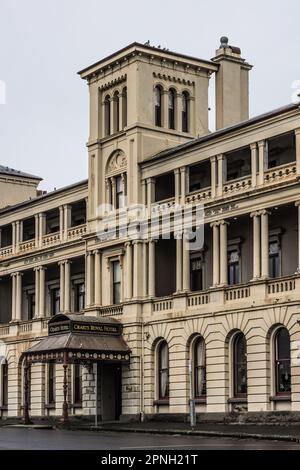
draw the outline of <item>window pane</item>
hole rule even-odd
[[[169,394],[169,365],[168,350],[168,346],[166,342],[162,342],[159,348],[159,355],[158,359],[159,365],[159,398],[163,399],[168,398]]]
[[[200,397],[206,395],[206,375],[205,352],[205,343],[202,337],[195,341],[194,350],[194,393],[195,397]]]
[[[245,396],[247,393],[247,369],[246,346],[246,340],[244,334],[240,334],[235,338],[234,351],[234,393],[237,397],[241,396]]]

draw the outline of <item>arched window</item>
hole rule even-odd
[[[154,91],[154,95],[155,115],[155,125],[161,127],[162,125],[162,90],[160,86],[156,86]]]
[[[276,332],[275,337],[275,379],[276,385],[275,387],[276,395],[289,395],[291,392],[291,370],[290,347],[290,337],[288,332],[286,328],[282,327]]]
[[[175,129],[175,105],[176,99],[175,91],[174,89],[170,89],[168,95],[168,115],[169,129]]]
[[[119,97],[119,93],[117,90],[114,94],[113,104],[114,106],[114,118],[113,116],[114,126],[113,133],[116,132],[118,132],[120,129],[119,122],[120,124],[120,106]]]
[[[247,371],[246,340],[244,334],[240,333],[234,338],[233,349],[233,361],[234,397],[240,397],[242,398],[247,396]]]
[[[161,341],[158,347],[158,374],[159,400],[169,400],[169,361],[168,346],[166,341]]]
[[[124,87],[122,91],[122,120],[123,128],[127,126],[127,87]]]
[[[6,361],[1,365],[0,363],[0,373],[1,371],[0,381],[1,387],[0,392],[0,406],[6,408],[8,404],[8,364]]]
[[[111,130],[110,123],[111,119],[110,118],[110,97],[108,94],[105,98],[104,103],[104,111],[105,129],[105,136],[107,136],[111,134]]]
[[[51,405],[55,404],[56,398],[56,367],[55,363],[49,363],[48,366],[48,399],[47,401],[49,405]]]
[[[189,130],[189,93],[185,91],[182,95],[182,131],[184,132],[188,132]]]
[[[197,337],[193,344],[193,354],[194,386],[194,398],[200,398],[206,396],[206,363],[205,342],[202,337]]]

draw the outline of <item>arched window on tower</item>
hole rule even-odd
[[[246,341],[245,337],[243,333],[239,333],[234,337],[233,348],[233,373],[234,397],[239,398],[247,398],[247,362],[246,349],[247,351]]]
[[[290,338],[288,330],[283,327],[276,332],[275,337],[275,355],[274,353],[275,361],[275,389],[276,395],[290,395],[291,391],[291,367]]]
[[[190,126],[189,119],[189,93],[185,91],[182,94],[182,131],[185,132],[189,132],[189,124]]]
[[[110,97],[108,94],[105,98],[104,103],[104,117],[105,123],[104,121],[105,127],[105,136],[107,136],[111,134],[111,128],[110,124],[111,120],[110,115]]]
[[[114,129],[111,131],[114,133],[119,131],[120,129],[120,111],[119,92],[117,91],[115,91],[113,98],[114,115],[113,117],[114,125]]]
[[[122,91],[122,122],[123,124],[122,128],[126,127],[127,125],[127,87],[124,87]]]
[[[161,127],[162,125],[162,90],[160,86],[156,86],[154,91],[154,95],[155,115],[155,125]]]
[[[174,89],[170,89],[168,95],[168,117],[169,129],[175,129],[175,109],[176,97],[176,93]]]

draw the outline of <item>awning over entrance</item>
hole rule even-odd
[[[48,336],[42,339],[24,353],[28,362],[63,362],[64,354],[67,353],[68,363],[86,361],[95,361],[128,362],[130,358],[130,349],[122,337],[122,325],[116,320],[112,318],[105,318],[91,317],[75,314],[58,314],[51,319],[48,324]]]
[[[49,320],[48,325],[48,336],[42,339],[36,344],[23,353],[24,385],[24,394],[23,419],[26,424],[30,424],[29,409],[29,396],[30,378],[29,369],[31,363],[42,362],[51,362],[62,363],[64,372],[63,381],[63,414],[62,418],[63,422],[68,422],[68,365],[74,363],[89,363],[101,361],[111,363],[128,363],[130,358],[130,349],[122,337],[122,324],[113,318],[106,318],[91,317],[79,314],[58,314]]]

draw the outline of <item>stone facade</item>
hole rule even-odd
[[[251,67],[241,56],[240,50],[223,39],[214,59],[207,61],[135,43],[81,71],[80,76],[88,83],[90,95],[89,175],[87,180],[54,192],[34,197],[16,189],[16,201],[5,198],[0,214],[0,333],[2,361],[1,368],[0,417],[20,417],[24,405],[21,354],[47,333],[48,318],[59,311],[117,318],[124,326],[124,337],[132,352],[129,366],[82,365],[81,369],[70,368],[68,397],[71,416],[92,416],[98,410],[99,420],[160,418],[187,419],[190,399],[195,400],[196,412],[206,419],[233,414],[241,419],[250,413],[263,419],[271,412],[292,414],[300,411],[300,368],[298,356],[300,341],[300,249],[300,190],[300,117],[298,105],[290,105],[250,120],[248,114],[248,73]],[[30,415],[38,417],[57,417],[61,415],[63,399],[63,370],[59,363],[50,374],[48,365],[36,364],[30,368]],[[135,224],[141,207],[145,210],[144,227],[156,220],[155,229],[147,237],[120,231],[112,238],[113,229],[123,227],[120,216],[129,215],[126,226]],[[203,242],[194,250],[184,230],[195,228],[194,218],[187,228],[173,218],[183,211],[194,217],[200,211]],[[208,130],[208,85],[211,74],[216,74],[216,133]],[[170,226],[161,221],[172,213]],[[0,194],[11,191],[8,182]]]

